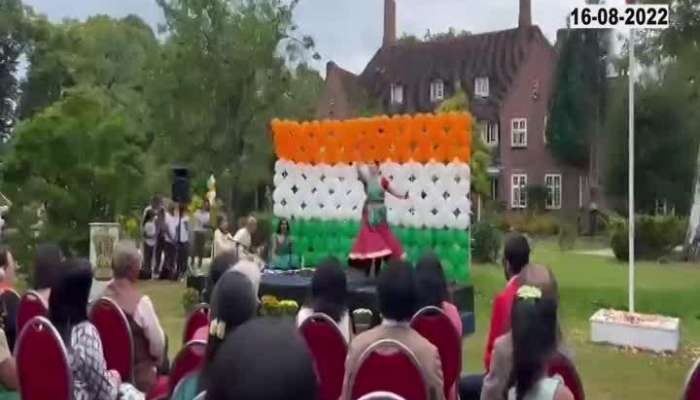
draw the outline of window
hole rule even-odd
[[[556,210],[561,209],[562,193],[562,174],[545,174],[545,186],[547,191],[547,195],[545,205],[546,209],[552,210]]]
[[[440,101],[444,99],[445,95],[444,90],[444,82],[441,80],[434,80],[430,85],[430,98],[432,102]]]
[[[475,87],[474,93],[476,97],[489,97],[489,78],[487,77],[479,77],[475,79],[475,83],[474,87]]]
[[[403,86],[399,84],[392,84],[390,88],[390,99],[392,104],[403,104],[403,95],[404,93]]]
[[[512,147],[527,147],[527,118],[515,118],[511,120],[511,143]]]
[[[527,185],[527,175],[523,174],[512,174],[511,177],[511,208],[516,209],[523,209],[527,207],[527,193],[526,189]]]
[[[487,122],[486,128],[485,139],[485,143],[488,145],[497,145],[499,141],[499,127],[498,123],[492,122]]]
[[[491,180],[491,184],[490,193],[492,201],[493,200],[497,200],[498,198],[498,178],[492,176]]]

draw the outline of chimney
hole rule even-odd
[[[520,7],[519,8],[519,24],[518,26],[522,28],[531,26],[532,24],[531,0],[519,0]]]
[[[383,47],[388,47],[396,44],[397,39],[396,26],[396,0],[384,0],[384,26]]]

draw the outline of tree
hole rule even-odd
[[[243,204],[244,195],[271,181],[272,147],[268,124],[275,111],[274,107],[289,90],[291,77],[285,63],[313,46],[313,40],[308,37],[297,38],[293,35],[297,28],[292,21],[292,13],[298,1],[264,0],[244,0],[233,2],[222,0],[193,1],[189,0],[157,0],[165,15],[164,31],[168,38],[162,51],[160,64],[148,93],[150,107],[154,114],[157,142],[154,148],[163,162],[175,162],[190,166],[196,177],[216,173],[223,197],[227,199],[233,211],[244,212],[250,203]]]
[[[488,168],[491,164],[491,156],[487,147],[483,142],[481,132],[473,126],[472,133],[472,142],[470,168],[471,172],[471,190],[476,192],[484,196],[490,196],[491,184],[491,179],[488,174]],[[470,104],[467,96],[465,92],[460,90],[451,97],[443,101],[438,107],[436,111],[438,113],[457,112],[470,110]]]
[[[23,6],[20,0],[0,0],[0,143],[7,141],[15,124],[15,116],[19,93],[19,85],[17,79],[17,70],[19,59],[27,44],[29,31],[28,26],[28,20],[31,10]]]
[[[78,254],[87,254],[88,242],[88,223],[98,221],[116,221],[117,216],[145,202],[145,194],[140,190],[143,180],[143,146],[138,134],[131,130],[122,110],[115,106],[110,94],[103,88],[72,90],[65,97],[17,127],[13,146],[3,166],[3,175],[9,195],[19,207],[13,207],[10,217],[33,215],[33,220],[22,219],[18,227],[28,232],[36,222],[36,213],[26,213],[27,208],[35,209],[41,205],[45,208],[46,219],[42,229],[38,232],[40,240],[55,241]]]
[[[609,45],[609,33],[593,30],[576,30],[568,32],[561,51],[555,76],[555,86],[551,104],[550,115],[546,133],[549,145],[554,155],[564,163],[581,167],[588,166],[591,147],[596,134],[601,128],[606,101],[607,84],[606,79],[606,56]]]

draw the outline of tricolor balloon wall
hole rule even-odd
[[[472,119],[468,113],[448,113],[450,114],[383,117],[338,121],[300,122],[275,120],[271,123],[277,157],[274,180],[274,213],[276,217],[290,219],[295,252],[304,258],[307,265],[313,266],[324,257],[332,254],[344,261],[359,230],[362,209],[365,198],[363,186],[357,175],[357,164],[380,162],[383,176],[390,180],[393,188],[400,193],[410,192],[408,201],[387,195],[388,219],[412,261],[416,261],[424,251],[433,250],[440,256],[449,279],[469,281],[470,175],[469,163],[471,151]]]

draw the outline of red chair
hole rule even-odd
[[[452,393],[456,393],[455,384],[460,376],[462,365],[462,354],[461,337],[450,320],[439,307],[425,307],[417,312],[414,316],[411,322],[411,327],[435,346],[438,350],[440,356],[443,374],[445,397],[448,399],[456,397]]]
[[[693,366],[690,371],[686,380],[683,400],[700,400],[700,359],[698,359]]]
[[[17,342],[16,355],[17,369],[19,381],[21,399],[26,400],[71,400],[73,396],[72,377],[65,346],[57,331],[46,318],[40,316],[32,319],[26,323]]]
[[[112,300],[108,298],[100,298],[91,306],[89,314],[89,319],[97,329],[103,346],[103,351],[106,363],[108,369],[117,371],[125,382],[131,382],[133,375],[134,355],[133,340],[129,323],[124,313],[118,305]]]
[[[206,303],[202,303],[195,307],[195,309],[191,312],[186,321],[184,330],[183,335],[183,345],[189,342],[194,339],[195,333],[201,328],[209,325],[209,307]]]
[[[559,375],[563,379],[564,383],[572,393],[575,400],[585,400],[585,396],[583,386],[579,375],[573,363],[565,356],[559,353],[557,353],[549,362],[548,371],[548,375],[551,376]]]
[[[381,391],[391,392],[402,397],[407,400],[423,400],[428,399],[428,387],[415,355],[404,345],[397,341],[389,339],[383,339],[369,346],[361,356],[357,370],[351,373],[350,383],[351,393],[351,399],[356,400],[370,393]]]
[[[29,291],[23,295],[20,300],[17,313],[17,331],[21,332],[24,326],[33,318],[37,316],[41,316],[45,317],[48,316],[48,307],[38,293],[34,291]]]
[[[337,400],[341,395],[343,380],[345,372],[345,361],[347,354],[347,344],[341,332],[333,320],[327,314],[317,313],[306,319],[299,328],[313,356],[320,383],[319,400]]]
[[[204,361],[206,346],[206,342],[202,341],[194,340],[187,343],[179,352],[173,362],[169,379],[169,394],[172,395],[172,392],[179,382],[187,375],[201,369]]]
[[[406,400],[402,398],[402,397],[390,392],[374,392],[366,395],[360,398],[359,400]]]

